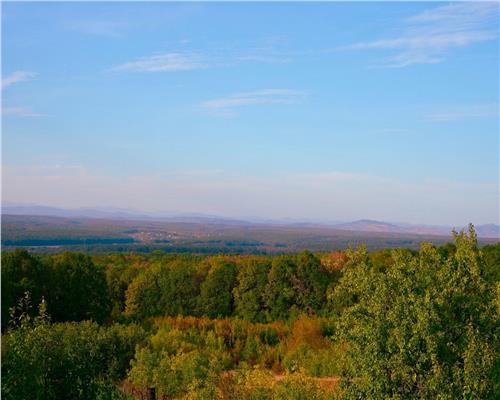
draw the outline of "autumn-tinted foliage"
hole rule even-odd
[[[479,248],[473,228],[467,233],[456,233],[454,242],[437,248],[424,242],[419,252],[403,249],[368,252],[364,247],[326,254],[303,253],[277,256],[209,256],[154,253],[146,255],[131,254],[85,255],[77,252],[38,257],[21,250],[2,253],[2,395],[7,399],[119,399],[125,396],[117,387],[136,394],[154,386],[161,397],[191,399],[429,399],[498,399],[500,387],[499,321],[500,299],[500,244]]]

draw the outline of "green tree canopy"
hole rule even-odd
[[[237,284],[233,291],[235,306],[235,313],[242,318],[254,322],[265,322],[264,309],[264,302],[263,295],[267,280],[267,276],[271,267],[271,263],[268,259],[256,258],[249,258],[240,263],[238,267]]]
[[[235,263],[223,258],[215,257],[210,260],[210,268],[207,275],[200,288],[199,307],[201,314],[214,318],[220,318],[230,316],[233,311],[233,303],[232,292],[236,282],[237,269]]]
[[[110,305],[105,271],[102,266],[95,265],[89,256],[79,253],[67,252],[48,258],[46,262],[51,270],[49,288],[51,289],[47,292],[48,312],[55,321],[79,321],[89,319],[101,322],[107,318],[110,312]]]
[[[494,306],[494,289],[484,278],[484,260],[478,247],[475,232],[471,226],[468,235],[464,233],[455,234],[456,252],[444,260],[437,250],[430,244],[423,244],[420,253],[416,256],[401,252],[396,252],[393,265],[384,273],[373,273],[366,255],[362,252],[356,255],[362,262],[350,264],[336,291],[350,294],[351,305],[342,314],[339,325],[340,336],[348,345],[348,362],[343,372],[345,398],[400,399],[434,398],[451,399],[465,398],[470,399],[495,398],[494,384],[499,378],[495,363],[498,359],[499,321]]]
[[[271,270],[269,271],[267,284],[264,293],[265,303],[269,319],[287,319],[290,314],[291,309],[296,305],[297,296],[294,281],[296,266],[291,256],[281,256],[273,259]]]
[[[3,252],[2,256],[1,277],[1,297],[2,327],[5,330],[9,323],[10,309],[16,306],[21,298],[28,292],[32,301],[36,304],[40,303],[43,295],[47,292],[48,274],[46,269],[42,264],[39,258],[30,254],[25,250],[18,249],[13,252]]]

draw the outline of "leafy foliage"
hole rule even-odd
[[[126,292],[126,302],[125,315],[138,319],[154,316],[167,315],[195,315],[197,311],[197,298],[200,292],[200,285],[206,273],[206,266],[191,263],[189,259],[180,258],[165,262],[159,261],[138,275],[130,284]]]
[[[23,249],[2,255],[2,328],[5,329],[8,325],[9,310],[16,305],[25,292],[29,292],[32,300],[37,304],[44,298],[48,308],[48,312],[54,321],[79,321],[90,319],[100,322],[104,322],[109,315],[110,310],[106,277],[104,269],[100,265],[95,265],[90,257],[79,253],[64,253],[49,257],[41,258],[31,255]]]
[[[105,272],[101,266],[95,265],[90,257],[79,253],[63,253],[46,259],[46,263],[50,272],[50,290],[46,295],[50,315],[57,321],[80,321],[88,319],[92,319],[98,322],[103,322],[109,314],[110,310],[107,290],[108,290]]]
[[[20,300],[24,297],[26,292],[30,292],[30,300],[35,302],[36,304],[40,303],[44,294],[48,293],[48,272],[37,257],[33,256],[26,251],[19,249],[13,252],[7,252],[2,255],[1,282],[2,324],[3,329],[8,326],[10,314],[10,310],[17,305]],[[34,316],[32,309],[31,316]]]
[[[472,227],[467,235],[463,233],[455,234],[456,252],[444,260],[436,249],[427,244],[423,245],[417,258],[401,252],[395,254],[394,264],[384,273],[374,272],[363,250],[354,256],[361,261],[351,265],[334,294],[341,297],[348,294],[351,304],[343,313],[340,320],[340,337],[349,344],[348,361],[343,372],[346,398],[392,398],[396,399],[429,398],[494,398],[494,383],[499,379],[493,365],[498,358],[498,317],[493,309],[492,288],[484,278],[484,265]]]
[[[498,398],[500,387],[500,244],[479,247],[472,226],[468,233],[455,233],[454,243],[436,247],[424,242],[419,252],[406,249],[382,250],[369,253],[366,248],[317,255],[307,251],[294,255],[266,256],[207,256],[165,253],[89,255],[74,253],[38,257],[24,251],[2,253],[2,395],[7,399],[91,399],[121,399],[127,387],[139,392],[155,386],[159,395],[180,399],[343,399]],[[38,314],[30,303],[40,304]]]
[[[221,258],[210,259],[210,268],[206,277],[200,287],[199,306],[200,314],[208,316],[212,318],[220,318],[230,316],[233,311],[233,303],[232,292],[235,285],[237,272],[235,263]]]
[[[250,259],[245,259],[239,266],[236,286],[233,290],[233,295],[235,306],[235,314],[240,317],[249,321],[256,322],[264,322],[265,318],[264,309],[265,305],[263,295],[267,281],[267,277],[271,266],[268,259],[258,258],[252,258]]]
[[[125,374],[136,345],[144,339],[144,331],[136,326],[121,326],[101,327],[92,321],[50,324],[43,302],[40,308],[40,316],[32,319],[27,312],[20,315],[18,327],[4,335],[2,341],[2,398],[7,399],[41,399],[46,400],[70,398],[75,399],[120,398],[119,394],[109,388],[105,381],[122,378]],[[22,308],[27,306],[24,300]]]

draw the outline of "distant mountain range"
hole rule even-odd
[[[454,227],[447,226],[438,226],[416,225],[402,223],[398,224],[369,220],[359,220],[353,222],[335,225],[335,228],[346,230],[366,232],[377,232],[413,234],[428,235],[449,235]],[[486,224],[475,226],[476,233],[479,237],[492,238],[500,238],[500,226],[495,224]],[[457,229],[461,229],[465,227],[455,227]]]
[[[216,224],[227,225],[272,225],[314,227],[328,227],[340,230],[373,233],[392,233],[426,235],[449,236],[453,227],[449,226],[436,226],[400,223],[391,223],[366,219],[349,222],[330,221],[324,222],[318,222],[302,220],[282,219],[264,219],[252,217],[237,219],[197,213],[185,213],[169,211],[159,212],[145,212],[136,210],[117,208],[88,208],[68,209],[37,205],[3,202],[2,207],[2,215],[16,215],[49,216],[72,218],[78,217],[123,220],[154,221],[184,223]],[[484,224],[475,226],[478,237],[500,239],[500,224]],[[455,227],[459,229],[464,227]]]
[[[154,221],[171,222],[175,222],[215,224],[232,224],[237,225],[248,224],[250,221],[227,218],[211,215],[196,213],[185,213],[165,211],[163,212],[147,212],[129,209],[115,208],[88,208],[68,209],[37,205],[8,203],[2,203],[2,214],[9,215],[49,216],[71,218],[93,218],[123,220]]]

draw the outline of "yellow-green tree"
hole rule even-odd
[[[495,310],[493,285],[484,279],[484,264],[474,230],[471,225],[468,233],[455,233],[456,252],[445,260],[431,244],[423,244],[418,256],[402,252],[395,253],[394,264],[384,272],[373,273],[365,255],[358,254],[359,264],[351,263],[336,291],[350,294],[351,305],[344,310],[339,323],[340,338],[348,344],[348,362],[343,371],[343,396],[348,399],[370,398],[375,399],[418,399],[429,398],[452,399],[479,399],[496,398],[495,384],[499,379],[498,371],[499,319]]]

